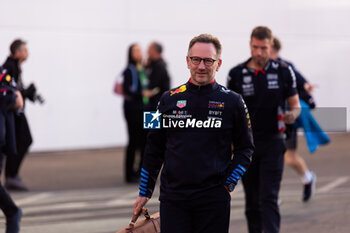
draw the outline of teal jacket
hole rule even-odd
[[[308,104],[302,100],[300,100],[300,103],[302,110],[300,115],[295,122],[294,125],[297,128],[303,128],[305,135],[309,151],[312,153],[316,151],[318,146],[327,144],[330,142],[330,138],[327,135],[322,129],[314,118],[310,111]]]

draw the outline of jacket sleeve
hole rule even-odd
[[[158,176],[161,168],[164,161],[164,157],[166,145],[166,133],[164,129],[154,129],[149,132],[147,138],[147,142],[143,158],[143,161],[141,171],[141,182],[139,188],[139,196],[143,197],[147,197],[151,198],[155,185]],[[162,106],[165,102],[161,99],[157,110],[162,109]]]
[[[287,98],[292,96],[296,94],[298,94],[297,89],[297,81],[296,76],[292,67],[288,65],[287,67],[282,67],[282,76],[284,79],[284,97]]]
[[[234,69],[231,69],[228,75],[227,80],[227,88],[235,92],[239,93],[238,84],[237,79],[239,75],[238,70],[237,68],[232,68]]]
[[[237,110],[235,111],[233,133],[233,148],[234,146],[233,154],[234,154],[228,174],[225,181],[225,185],[228,185],[232,183],[236,185],[238,181],[243,175],[247,170],[251,162],[254,149],[253,137],[252,132],[250,119],[247,107],[242,97],[239,95],[237,106]]]
[[[123,81],[123,91],[126,96],[135,97],[139,97],[143,95],[139,92],[139,86],[138,88],[139,83],[138,82],[138,78],[137,74],[129,68],[127,68],[123,73],[124,78]],[[136,77],[133,76],[135,76],[136,74]]]

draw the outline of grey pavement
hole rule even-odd
[[[131,216],[133,202],[137,196],[137,184],[126,185],[123,180],[123,170],[124,148],[110,148],[101,150],[52,152],[46,153],[31,153],[24,162],[21,174],[23,181],[30,187],[30,192],[12,192],[11,194],[18,205],[22,207],[24,213],[21,232],[28,233],[71,233],[102,233],[113,232],[127,225]],[[286,166],[280,196],[282,203],[280,207],[282,217],[281,232],[326,233],[350,233],[350,152],[350,134],[334,134],[330,145],[320,148],[316,154],[310,155],[307,150],[304,137],[299,137],[299,151],[307,162],[311,170],[315,171],[318,179],[316,195],[307,203],[301,203],[302,186],[296,173]],[[247,232],[244,214],[244,195],[241,185],[238,185],[232,195],[232,203],[230,232],[240,233]],[[159,191],[158,187],[148,205],[151,213],[158,211],[158,202],[157,198]],[[0,214],[0,232],[4,232],[5,223],[4,217]]]

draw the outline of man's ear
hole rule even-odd
[[[191,62],[189,57],[187,56],[186,55],[187,68],[190,69],[190,64]]]
[[[223,60],[219,59],[217,68],[216,69],[217,73],[218,72],[221,66],[222,62],[222,61]]]

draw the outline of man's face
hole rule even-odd
[[[191,75],[191,81],[196,85],[202,86],[208,84],[214,80],[215,74],[219,69],[221,65],[222,61],[217,56],[217,52],[214,44],[210,43],[206,43],[196,42],[192,47],[186,57],[187,65],[190,71]],[[204,60],[200,61],[198,65],[193,64],[190,57],[202,58],[203,59],[207,58],[215,60],[211,66],[204,64]]]
[[[15,58],[20,59],[18,60],[24,61],[26,60],[28,56],[28,52],[26,44],[22,44],[20,48],[16,51]]]
[[[149,59],[153,61],[153,59],[154,61],[157,53],[153,45],[154,44],[150,44],[148,48],[148,55]]]
[[[272,45],[272,41],[268,39],[264,39],[260,40],[256,38],[253,37],[250,42],[250,46],[252,59],[255,64],[261,67],[264,66],[267,62],[269,58]]]

